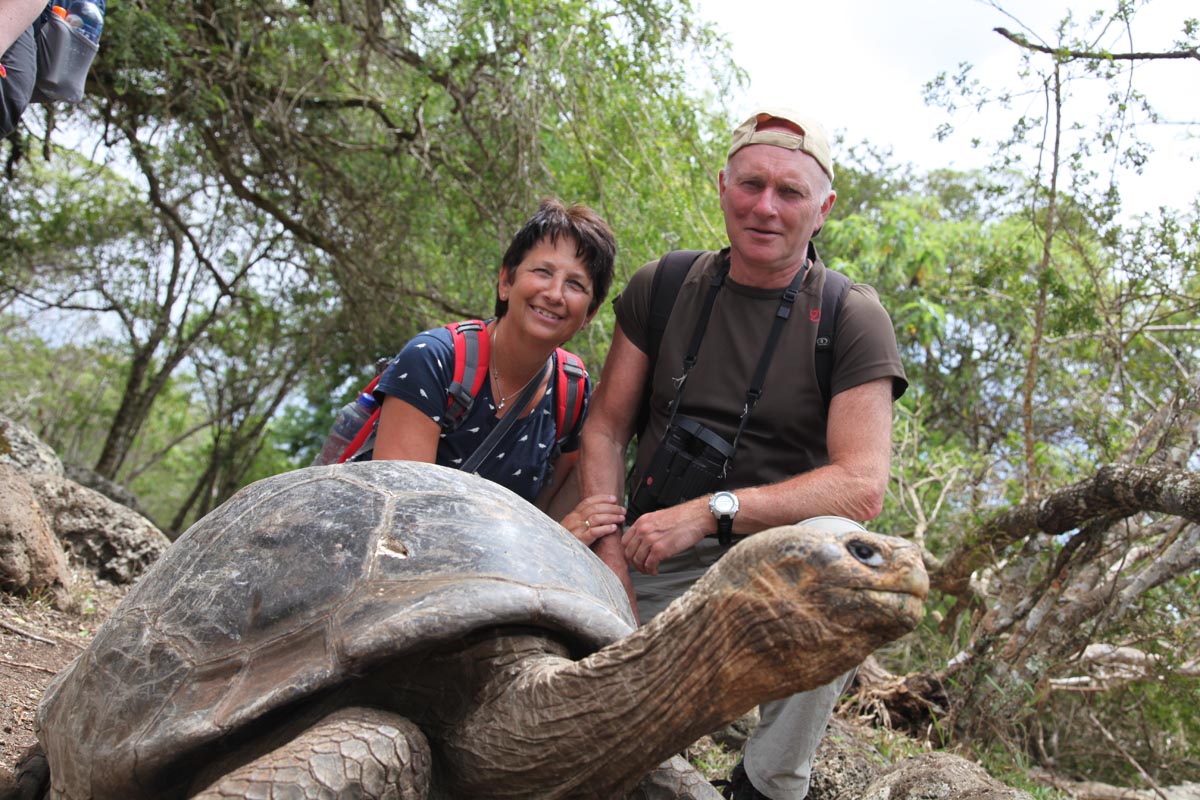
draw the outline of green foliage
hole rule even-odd
[[[1077,56],[1128,24],[1135,6],[1121,3],[1117,15],[1098,15],[1084,32],[1069,18],[1058,31],[1060,47],[1047,54],[1027,49],[1022,88],[985,87],[975,82],[969,65],[930,84],[928,96],[949,110],[1010,99],[1018,91],[1043,95],[1046,117],[1015,116],[986,174],[931,173],[913,195],[888,196],[827,226],[825,252],[844,259],[879,288],[894,316],[912,388],[899,405],[893,482],[880,528],[909,532],[937,558],[982,543],[981,523],[1001,518],[1007,510],[1094,474],[1099,465],[1110,463],[1194,464],[1195,354],[1198,206],[1136,218],[1121,214],[1119,185],[1106,183],[1113,163],[1142,164],[1148,152],[1136,142],[1133,122],[1153,119],[1152,111],[1114,59]],[[1121,521],[1098,519],[1070,540],[1032,533],[994,551],[958,604],[936,597],[930,608],[934,621],[955,623],[945,632],[925,624],[906,648],[914,659],[938,665],[966,651],[977,659],[957,674],[953,690],[977,724],[971,731],[994,745],[987,759],[1011,764],[1017,776],[1035,762],[1119,784],[1141,784],[1134,761],[1164,784],[1196,772],[1195,731],[1179,710],[1195,706],[1195,680],[1179,677],[1194,646],[1193,576],[1161,577],[1126,608],[1111,589],[1095,599],[1084,630],[1055,630],[1058,618],[1108,581],[1131,593],[1143,566],[1163,553],[1175,535],[1167,523],[1148,517]],[[1078,648],[1089,642],[1117,644],[1159,657],[1155,674],[1122,678],[1079,693],[1047,689],[1049,680],[1082,681]],[[1097,123],[1072,119],[1073,90],[1081,81],[1113,78],[1112,114]],[[991,768],[1015,786],[1026,782]]]
[[[306,463],[343,399],[370,377],[375,359],[393,354],[417,331],[456,318],[491,315],[499,259],[512,234],[544,194],[589,203],[605,214],[620,236],[617,286],[634,267],[671,246],[718,243],[714,176],[726,127],[723,94],[739,77],[722,42],[684,2],[557,3],[433,0],[417,3],[185,3],[133,0],[114,6],[84,102],[64,110],[84,145],[49,162],[26,160],[18,165],[0,244],[5,269],[0,298],[41,332],[48,319],[94,314],[70,341],[81,349],[106,348],[121,368],[103,373],[114,394],[91,406],[76,457],[117,478],[150,487],[178,510],[207,508],[243,479]],[[608,304],[575,346],[598,372],[612,329]],[[250,318],[266,306],[299,323],[276,337]],[[243,398],[254,387],[271,402],[252,411]],[[712,94],[697,95],[691,88],[696,75],[709,75]],[[256,382],[246,365],[266,366],[271,374]],[[264,424],[279,408],[287,411],[279,424]]]
[[[687,748],[686,755],[689,763],[699,771],[704,778],[710,781],[728,778],[733,768],[741,758],[741,751],[730,749],[718,744],[708,737],[704,737]]]
[[[82,318],[60,326],[56,332],[67,341],[56,344],[36,335],[11,315],[0,317],[0,347],[9,355],[0,364],[0,397],[4,398],[0,411],[22,423],[53,448],[65,463],[86,464],[97,455],[95,433],[104,428],[115,411],[117,399],[115,389],[124,369],[124,360],[103,342],[90,347],[72,342],[82,334],[75,326],[84,329],[95,322]]]
[[[81,265],[96,254],[124,248],[130,241],[148,235],[153,225],[129,183],[110,169],[92,164],[72,151],[58,151],[54,162],[30,161],[6,186],[12,200],[0,209],[0,265],[0,310],[18,295],[43,291],[73,300],[70,290],[86,272]]]

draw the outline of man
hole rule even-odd
[[[821,294],[827,274],[810,241],[823,225],[836,200],[829,141],[818,123],[789,108],[764,108],[735,129],[725,168],[719,172],[719,195],[730,247],[701,255],[692,266],[674,304],[652,371],[646,345],[654,262],[640,269],[614,303],[617,325],[582,440],[581,476],[583,495],[622,495],[624,457],[645,386],[651,389],[648,423],[639,438],[628,527],[621,533],[621,519],[607,516],[589,521],[584,539],[621,578],[642,620],[651,618],[701,576],[726,550],[717,537],[719,526],[735,539],[780,525],[832,514],[847,528],[880,513],[889,473],[893,402],[907,387],[891,322],[872,288],[856,284],[846,294],[838,314],[829,406],[826,411],[814,369],[814,346],[821,309]],[[807,795],[812,756],[849,674],[822,688],[762,706],[760,722],[733,777],[730,797],[800,800]],[[734,449],[726,473],[697,497],[660,497],[662,461],[678,448],[659,446],[684,429],[715,434]],[[748,400],[757,369],[770,358],[757,404]],[[703,335],[691,370],[684,370],[684,358],[698,335]],[[799,287],[789,314],[779,312],[789,286]],[[777,316],[786,316],[771,352],[772,327]],[[714,278],[727,268],[727,276],[714,291]],[[707,322],[701,322],[706,301],[712,303]]]

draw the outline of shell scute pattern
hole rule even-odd
[[[88,775],[102,761],[105,774],[134,782],[150,795],[178,780],[180,769],[224,737],[280,709],[337,686],[408,650],[451,644],[477,629],[501,625],[539,625],[562,637],[576,652],[587,653],[632,631],[632,619],[619,582],[587,548],[529,504],[490,481],[445,468],[401,462],[378,462],[303,469],[254,483],[191,528],[156,563],[102,627],[88,651],[54,680],[39,711],[39,726],[55,734],[44,742],[62,787],[83,793],[120,793],[121,787],[97,786]]]

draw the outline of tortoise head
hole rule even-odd
[[[776,662],[789,657],[801,670],[816,662],[846,662],[841,672],[858,663],[872,651],[912,630],[920,621],[930,585],[918,547],[903,539],[861,531],[831,532],[792,525],[757,533],[732,548],[693,589],[694,599],[676,601],[687,607],[698,602],[741,629],[742,647]]]

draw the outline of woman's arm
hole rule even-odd
[[[623,492],[624,460],[625,450],[632,436],[643,388],[650,378],[649,357],[628,339],[618,323],[614,330],[613,338],[582,434],[582,458],[580,462],[581,492],[586,495],[620,497]],[[623,526],[616,522],[597,531],[586,530],[582,536],[577,529],[572,532],[593,550],[615,573],[626,590],[636,616],[636,597],[628,570],[620,534]]]
[[[407,402],[391,395],[386,395],[382,406],[377,429],[372,460],[404,460],[435,463],[440,432],[440,425],[424,413]]]

